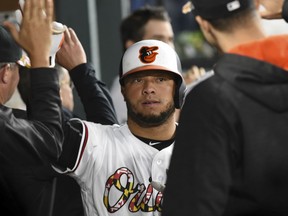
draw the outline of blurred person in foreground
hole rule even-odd
[[[55,162],[60,153],[63,136],[61,124],[61,103],[59,93],[58,75],[55,69],[49,68],[49,53],[51,45],[51,36],[52,32],[51,28],[53,13],[53,2],[49,0],[44,1],[40,0],[26,0],[26,5],[23,10],[24,16],[19,32],[12,23],[6,22],[0,28],[0,101],[1,105],[0,114],[1,134],[0,157],[0,183],[1,191],[0,200],[1,210],[10,215],[18,215],[31,216],[48,215],[50,207],[49,205],[52,194],[52,178],[47,178],[41,173],[42,167]],[[22,52],[20,45],[28,55],[31,61],[31,103],[26,112],[18,110],[17,112],[3,105],[8,101],[15,90],[19,81],[19,65]]]
[[[216,47],[223,54],[214,67],[214,75],[196,86],[187,96],[181,114],[174,149],[168,174],[167,186],[164,193],[163,216],[189,215],[202,216],[281,216],[288,216],[288,162],[288,148],[287,144],[288,136],[288,35],[266,36],[260,24],[261,18],[258,9],[261,1],[253,0],[192,0],[189,5],[207,40]]]

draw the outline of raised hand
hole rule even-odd
[[[200,78],[204,75],[205,75],[206,72],[204,68],[195,66],[194,64],[187,72],[183,73],[183,77],[185,81],[186,85],[188,85],[194,82]]]
[[[81,43],[78,38],[76,34],[72,28],[68,28],[65,30],[64,37],[64,41],[62,45],[60,50],[57,52],[56,59],[57,63],[61,65],[63,67],[70,71],[71,70],[75,67],[81,64],[86,63],[87,63],[87,59],[86,54]]]
[[[25,51],[28,55],[31,61],[31,67],[49,67],[49,54],[51,46],[51,42],[53,14],[53,0],[26,0],[23,10],[23,17],[22,22],[20,26],[20,30],[17,30],[15,25],[9,22],[5,22],[4,24],[10,31],[12,35],[15,40]]]
[[[284,1],[285,0],[259,0],[259,2],[263,7],[262,9],[260,6],[260,14],[262,18],[267,19],[281,19],[282,17],[282,9]]]

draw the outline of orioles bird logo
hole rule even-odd
[[[147,46],[143,46],[139,51],[139,58],[142,63],[150,63],[154,62],[156,58],[157,52],[153,52],[156,50],[158,50],[158,47],[156,46],[149,47]]]

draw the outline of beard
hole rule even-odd
[[[169,103],[166,108],[166,110],[165,110],[158,115],[153,114],[145,115],[141,113],[135,112],[132,105],[127,101],[126,100],[127,105],[128,115],[132,120],[140,126],[146,128],[153,127],[161,125],[167,121],[167,119],[169,119],[175,111],[175,107],[174,103]]]

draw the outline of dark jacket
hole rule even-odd
[[[71,215],[79,216],[84,215],[79,185],[70,177],[59,174],[53,170],[50,164],[50,160],[44,159],[40,162],[33,155],[33,150],[30,154],[25,152],[28,149],[19,150],[19,154],[23,157],[27,158],[27,162],[31,161],[30,165],[23,164],[22,167],[14,171],[8,171],[12,166],[6,166],[3,162],[3,172],[0,172],[0,208],[9,215],[46,216]],[[88,120],[105,124],[112,124],[117,122],[116,116],[110,95],[105,84],[96,79],[95,71],[91,65],[87,64],[83,64],[70,71],[70,75],[81,99],[83,101]],[[39,99],[41,93],[43,95],[41,99],[46,98],[41,102],[46,102],[44,107],[52,107],[46,104],[54,104],[52,93],[45,88],[38,90],[44,82],[36,87],[38,88],[27,89],[27,85],[31,83],[33,73],[30,77],[30,71],[21,70],[21,77],[22,81],[20,91],[25,97],[28,109],[28,113],[22,110],[13,110],[13,114],[25,122],[28,117],[29,120],[31,110],[35,105],[35,99]],[[38,112],[43,114],[44,118],[51,121],[56,118],[59,114],[42,112],[43,107],[37,107]],[[63,124],[71,118],[78,117],[62,108],[63,118]],[[45,137],[37,147],[48,145],[53,147],[54,139]],[[11,188],[14,184],[19,186],[16,191],[21,195],[16,194]],[[30,97],[32,92],[36,94],[37,98]],[[60,153],[55,151],[52,155],[56,156]],[[39,155],[43,150],[45,154],[45,149],[39,149]],[[45,77],[41,80],[49,81]],[[57,87],[57,95],[59,92],[59,87]],[[41,91],[46,91],[45,96]],[[57,85],[59,81],[55,78]],[[17,199],[19,195],[21,200]],[[22,139],[18,141],[21,143]],[[5,108],[10,111],[11,109]]]
[[[288,43],[287,36],[280,36],[242,46],[223,56],[214,68],[215,75],[196,86],[188,95],[181,113],[174,149],[168,174],[167,186],[164,196],[163,216],[189,215],[198,216],[261,216],[288,216],[288,135],[287,131],[288,125]]]
[[[9,213],[6,215],[27,215],[31,216],[48,215],[49,211],[47,204],[51,198],[51,178],[46,179],[46,176],[41,174],[41,167],[45,166],[49,163],[54,163],[59,155],[63,138],[61,123],[61,103],[59,95],[59,84],[57,72],[53,69],[41,68],[36,69],[31,69],[31,82],[32,96],[31,105],[27,113],[28,120],[25,119],[25,113],[16,110],[14,115],[11,109],[1,105],[0,108],[0,134],[1,138],[0,147],[0,183],[1,197],[0,199],[1,211]]]

